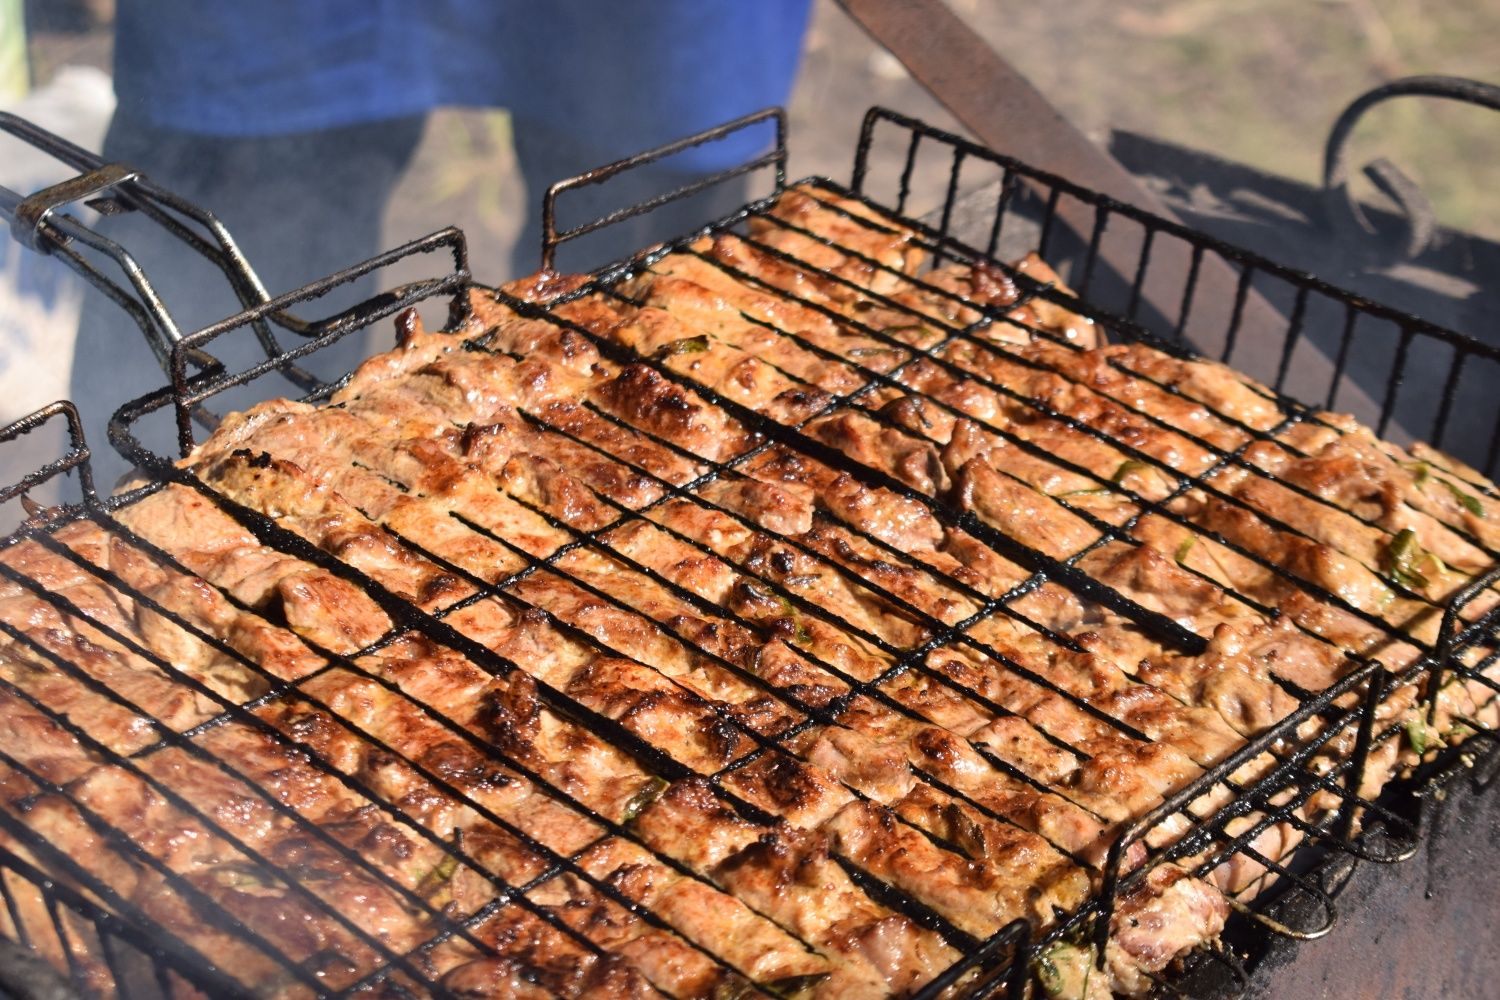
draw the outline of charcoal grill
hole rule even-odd
[[[566,326],[616,360],[647,364],[761,434],[762,444],[710,467],[687,484],[663,481],[660,499],[589,532],[542,514],[573,540],[543,559],[508,545],[526,564],[503,579],[481,579],[405,538],[401,543],[475,587],[475,596],[438,612],[422,611],[363,573],[176,466],[168,439],[186,455],[200,427],[214,425],[214,397],[247,383],[316,403],[334,391],[296,366],[304,356],[410,308],[435,305],[455,327],[464,319],[471,286],[461,233],[451,228],[272,300],[212,217],[176,202],[166,206],[192,248],[220,262],[248,308],[195,334],[180,335],[123,249],[101,242],[60,209],[71,199],[106,194],[121,206],[161,214],[163,193],[82,155],[70,157],[88,179],[1,205],[39,249],[61,251],[126,308],[162,351],[171,384],[122,407],[109,426],[112,444],[151,476],[149,484],[107,499],[94,492],[76,410],[59,403],[0,434],[7,441],[52,418],[68,420],[74,445],[65,456],[0,493],[9,502],[45,481],[72,474],[80,480],[78,501],[35,512],[3,545],[34,541],[115,589],[128,587],[52,538],[62,526],[92,520],[121,543],[186,574],[185,566],[127,529],[115,515],[172,482],[196,491],[262,542],[356,584],[396,623],[390,633],[351,656],[316,650],[332,666],[366,676],[358,657],[406,635],[419,635],[499,675],[519,669],[446,621],[460,606],[490,596],[524,610],[510,585],[531,573],[558,573],[557,558],[578,547],[597,547],[637,574],[652,572],[602,541],[608,532],[674,497],[713,508],[698,487],[737,474],[747,460],[776,444],[928,506],[941,522],[1027,567],[1028,579],[997,599],[949,578],[943,584],[974,598],[982,610],[956,625],[936,621],[868,580],[857,583],[926,624],[932,637],[914,649],[895,648],[766,579],[759,582],[791,603],[893,653],[897,666],[870,682],[848,678],[850,689],[906,712],[881,686],[904,671],[930,672],[925,655],[948,642],[982,646],[967,630],[989,615],[1024,617],[1012,604],[1043,582],[1059,582],[1131,620],[1169,648],[1201,650],[1203,638],[1088,577],[1076,564],[1087,551],[1112,541],[1133,545],[1132,526],[1093,521],[1101,539],[1069,560],[1055,560],[807,436],[729,401],[660,362],[607,342],[553,312],[559,304],[590,293],[616,294],[626,276],[706,232],[740,232],[787,188],[783,114],[770,110],[554,186],[545,200],[544,262],[564,243],[733,175],[770,173],[771,192],[696,232],[597,269],[585,284],[547,303],[503,300],[525,316]],[[1108,198],[896,113],[874,108],[865,119],[850,186],[814,177],[814,189],[861,200],[895,224],[914,229],[937,260],[986,261],[1008,273],[1027,301],[1046,298],[1090,317],[1117,338],[1139,339],[1185,357],[1187,326],[1211,310],[1225,319],[1213,353],[1272,385],[1286,420],[1270,432],[1240,428],[1257,441],[1319,414],[1282,391],[1324,344],[1313,327],[1336,315],[1327,383],[1307,396],[1332,405],[1369,395],[1380,431],[1424,437],[1493,473],[1500,454],[1500,403],[1490,391],[1500,352]],[[1430,693],[1456,673],[1500,691],[1479,673],[1495,660],[1494,613],[1476,617],[1468,604],[1500,577],[1497,566],[1440,607],[1441,633],[1418,663],[1396,674],[1367,659],[1322,693],[1297,692],[1298,710],[1124,831],[1112,848],[1098,893],[1039,934],[1021,920],[980,941],[899,890],[846,863],[861,889],[955,944],[964,957],[918,994],[925,999],[962,980],[966,996],[1025,996],[1036,957],[1059,940],[1102,942],[1117,899],[1157,863],[1194,856],[1201,872],[1239,852],[1276,875],[1273,887],[1241,902],[1225,948],[1198,952],[1159,985],[1164,995],[1224,997],[1244,992],[1279,938],[1316,939],[1333,928],[1339,892],[1357,866],[1401,861],[1418,849],[1422,794],[1472,767],[1496,736],[1483,728],[1371,801],[1357,794],[1372,749],[1405,738],[1402,726],[1376,720],[1379,707],[1397,685],[1419,685]],[[252,990],[169,932],[16,816],[0,811],[0,825],[28,855],[0,848],[0,892],[16,943],[52,958],[82,990],[112,985],[122,995],[250,995]],[[353,970],[330,981],[314,965],[285,954],[158,862],[142,847],[81,804],[77,806],[108,848],[159,874],[209,922],[260,951],[311,993],[344,996],[379,984],[397,996],[443,991],[424,977],[420,958],[450,940],[474,940],[478,928],[502,909],[522,908],[588,953],[601,949],[530,898],[534,889],[565,872],[590,880],[574,855],[559,854],[493,814],[484,817],[547,859],[547,870],[526,885],[497,884],[493,903],[472,914],[432,914],[433,937],[411,953],[394,953],[292,872],[273,876],[312,910],[343,927],[366,951]],[[212,716],[180,733],[68,661],[33,645],[62,674],[114,704],[153,720],[156,743],[126,757],[109,749],[78,723],[7,680],[0,692],[46,716],[113,766],[147,778],[162,795],[207,826],[213,820],[140,767],[145,755],[176,747],[237,775],[237,763],[204,750],[197,738],[232,719],[284,742],[289,737],[252,713],[269,699],[312,697],[281,679],[140,592],[130,596],[263,679],[267,689],[252,702],[230,702],[125,635],[111,637],[213,704]],[[555,207],[571,187],[597,183],[683,148],[748,128],[775,129],[771,153],[696,185],[570,228],[558,228]],[[431,253],[452,254],[453,269],[318,321],[302,321],[291,314],[346,281],[399,260]],[[687,777],[691,769],[565,694],[542,686],[542,699],[561,716],[608,739],[665,780]],[[356,779],[293,744],[313,767],[458,864],[480,868],[461,845],[424,828]],[[617,837],[633,839],[630,829],[596,815],[451,719],[418,705],[431,720]],[[1164,245],[1188,261],[1176,315],[1142,315],[1140,294]],[[1075,298],[993,259],[1015,239],[1069,264]],[[1288,308],[1276,342],[1241,338],[1240,319],[1250,290]],[[961,239],[953,231],[963,193],[994,181],[998,192],[980,242]],[[1172,816],[1187,817],[1189,832],[1138,870],[1124,870],[1126,851]],[[835,720],[847,698],[821,710],[770,687],[806,720],[774,739],[757,736],[752,758],[788,752],[782,743],[796,731]],[[228,372],[211,355],[214,340],[256,336],[266,359],[244,371]],[[1202,301],[1196,275],[1210,256],[1239,275],[1233,303]],[[279,814],[397,892],[400,887],[289,807],[261,793]],[[1290,857],[1263,857],[1250,844],[1273,823],[1290,823],[1307,839]],[[1447,373],[1435,398],[1404,379],[1411,357],[1444,357]],[[898,376],[847,362],[865,381],[819,413],[854,407]],[[0,969],[24,996],[64,986],[0,954]],[[944,364],[940,349],[959,340],[995,349],[973,335],[1002,314],[990,309],[971,327],[952,328],[920,355]],[[3,577],[75,619],[89,615],[20,572],[4,566]],[[1109,276],[1099,262],[1104,240],[1135,245],[1135,267]],[[88,263],[77,244],[84,241],[124,265],[133,290]],[[1341,806],[1313,825],[1293,813],[1316,792],[1337,796]],[[712,778],[725,804],[753,821],[768,818],[721,783],[747,757]],[[1229,775],[1261,753],[1278,763],[1252,785],[1234,784]],[[1,748],[0,761],[46,792],[69,794]],[[1326,770],[1313,766],[1320,749],[1352,734],[1354,751]],[[593,888],[658,927],[664,919],[601,883]],[[1215,787],[1230,792],[1226,804],[1200,816],[1188,806]],[[863,536],[894,562],[940,575],[873,536]],[[1057,220],[1081,211],[1093,220],[1091,231],[1070,237]],[[1215,469],[1235,465],[1265,476],[1236,452],[1217,453]],[[1338,598],[1266,565],[1319,598],[1353,611]],[[1142,463],[1153,457],[1076,423]],[[1164,505],[1127,492],[1143,511],[1174,518]],[[463,797],[417,761],[406,761],[425,780]],[[1210,481],[1173,475],[1188,489],[1218,492]],[[321,706],[362,739],[379,741],[329,707]],[[602,590],[593,593],[629,615],[641,613]],[[559,620],[567,634],[600,649],[601,642]],[[176,217],[185,214],[213,237],[196,236]],[[808,351],[819,350],[792,330],[779,331]],[[1101,472],[1068,467],[1108,487]],[[1060,416],[1038,401],[1020,400],[1047,416]],[[295,338],[283,348],[272,328]]]

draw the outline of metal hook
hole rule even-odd
[[[1324,200],[1331,225],[1371,236],[1377,231],[1349,190],[1347,142],[1358,120],[1373,106],[1396,97],[1413,96],[1440,98],[1500,110],[1500,86],[1464,78],[1438,75],[1419,75],[1396,80],[1366,92],[1348,105],[1332,125],[1325,148],[1323,174]],[[1405,252],[1408,259],[1417,256],[1429,245],[1436,228],[1436,220],[1430,203],[1415,182],[1384,157],[1364,166],[1365,174],[1403,209],[1408,227]]]

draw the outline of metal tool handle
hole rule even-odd
[[[689,197],[731,179],[774,165],[775,169],[775,191],[779,193],[785,186],[787,157],[786,136],[786,113],[781,107],[764,109],[684,138],[555,182],[546,191],[543,199],[541,264],[543,271],[552,272],[558,246],[627,219],[640,216],[666,204]],[[559,231],[556,224],[555,207],[558,196],[575,188],[602,183],[626,171],[659,161],[676,154],[723,138],[767,121],[775,123],[775,140],[773,149],[742,164],[709,174],[692,183],[632,205],[625,206],[587,223]]]
[[[140,211],[220,269],[244,308],[267,302],[270,296],[226,227],[210,212],[153,183],[128,165],[108,163],[89,151],[14,114],[0,112],[0,130],[80,172],[77,176],[26,196],[0,186],[0,214],[19,243],[39,253],[58,256],[127,313],[139,328],[164,371],[168,371],[172,352],[184,336],[145,272],[130,252],[63,210],[79,201],[107,215],[125,211]],[[255,333],[268,357],[281,353],[269,321],[257,320]],[[310,325],[283,312],[273,317],[277,326],[304,335]],[[312,383],[311,377],[293,368],[286,373],[296,384]],[[125,279],[124,283],[107,272],[103,259],[112,260]],[[211,366],[215,360],[206,355],[193,359],[201,366]]]
[[[465,291],[471,278],[463,232],[449,227],[312,282],[273,299],[223,223],[206,210],[154,184],[128,166],[106,163],[94,154],[17,116],[0,113],[0,128],[82,172],[76,177],[25,197],[0,186],[0,214],[20,242],[42,253],[60,256],[132,317],[149,343],[170,383],[164,390],[176,411],[178,439],[185,455],[193,447],[193,423],[212,429],[219,420],[203,403],[214,394],[274,370],[309,394],[328,388],[324,380],[300,367],[296,362],[349,333],[433,294],[451,294],[450,323],[456,324],[467,309]],[[119,211],[140,211],[220,269],[236,294],[242,309],[197,331],[181,331],[140,266],[128,251],[60,210],[78,200],[107,214]],[[440,276],[383,292],[337,314],[309,321],[288,312],[290,306],[315,300],[334,288],[406,258],[441,250],[452,253],[453,267]],[[212,340],[244,327],[252,328],[266,360],[234,373],[206,350]],[[130,283],[130,290],[106,274],[76,246],[80,243],[115,261]],[[286,347],[277,342],[272,326],[297,334],[298,342]]]
[[[1375,105],[1398,97],[1413,96],[1451,100],[1500,111],[1500,86],[1464,78],[1438,75],[1418,75],[1395,80],[1362,94],[1347,106],[1332,125],[1325,148],[1323,175],[1326,205],[1332,225],[1369,235],[1376,231],[1349,190],[1348,141],[1358,121]],[[1428,246],[1436,229],[1435,215],[1431,205],[1416,183],[1386,158],[1381,157],[1366,165],[1363,170],[1378,187],[1400,205],[1407,219],[1408,231],[1405,250],[1408,259],[1416,257]]]

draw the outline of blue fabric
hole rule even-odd
[[[123,110],[165,129],[223,137],[254,137],[317,130],[420,113],[440,104],[510,108],[520,129],[533,121],[589,135],[603,156],[620,156],[705,128],[764,106],[786,103],[794,77],[811,0],[278,0],[118,0],[114,83]],[[713,169],[743,160],[765,146],[765,132],[697,150],[678,161],[690,169]]]

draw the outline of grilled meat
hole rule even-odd
[[[1293,422],[1266,391],[1223,367],[1132,345],[1104,345],[1045,264],[931,266],[918,236],[860,202],[798,188],[737,234],[703,238],[610,289],[572,297],[537,319],[479,291],[461,336],[402,321],[397,349],[369,360],[322,406],[276,399],[231,417],[183,463],[190,480],[10,548],[0,558],[0,697],[13,721],[0,761],[10,849],[46,863],[47,843],[85,859],[67,878],[274,994],[301,995],[311,983],[513,997],[903,996],[1016,920],[1044,930],[1087,903],[1122,832],[1155,810],[1156,822],[1127,845],[1102,975],[1085,947],[1057,945],[1040,972],[1056,995],[1141,994],[1174,959],[1219,935],[1232,896],[1262,889],[1274,862],[1343,803],[1332,790],[1307,791],[1274,823],[1255,810],[1227,821],[1220,837],[1249,833],[1252,850],[1161,861],[1160,852],[1278,764],[1271,751],[1241,758],[1225,781],[1203,787],[1202,777],[1375,655],[1395,668],[1419,661],[1434,637],[1436,604],[1485,564],[1493,545],[1494,488],[1435,452],[1402,452],[1332,414]],[[1309,715],[1284,737],[1312,744],[1319,774],[1349,767],[1355,735]],[[1439,697],[1441,735],[1495,711],[1483,680],[1458,680]],[[1386,738],[1370,757],[1360,794],[1374,794],[1395,766],[1401,740]],[[1376,713],[1386,733],[1405,723],[1416,694],[1397,688]],[[581,281],[539,281],[515,290],[529,303],[584,288]]]

